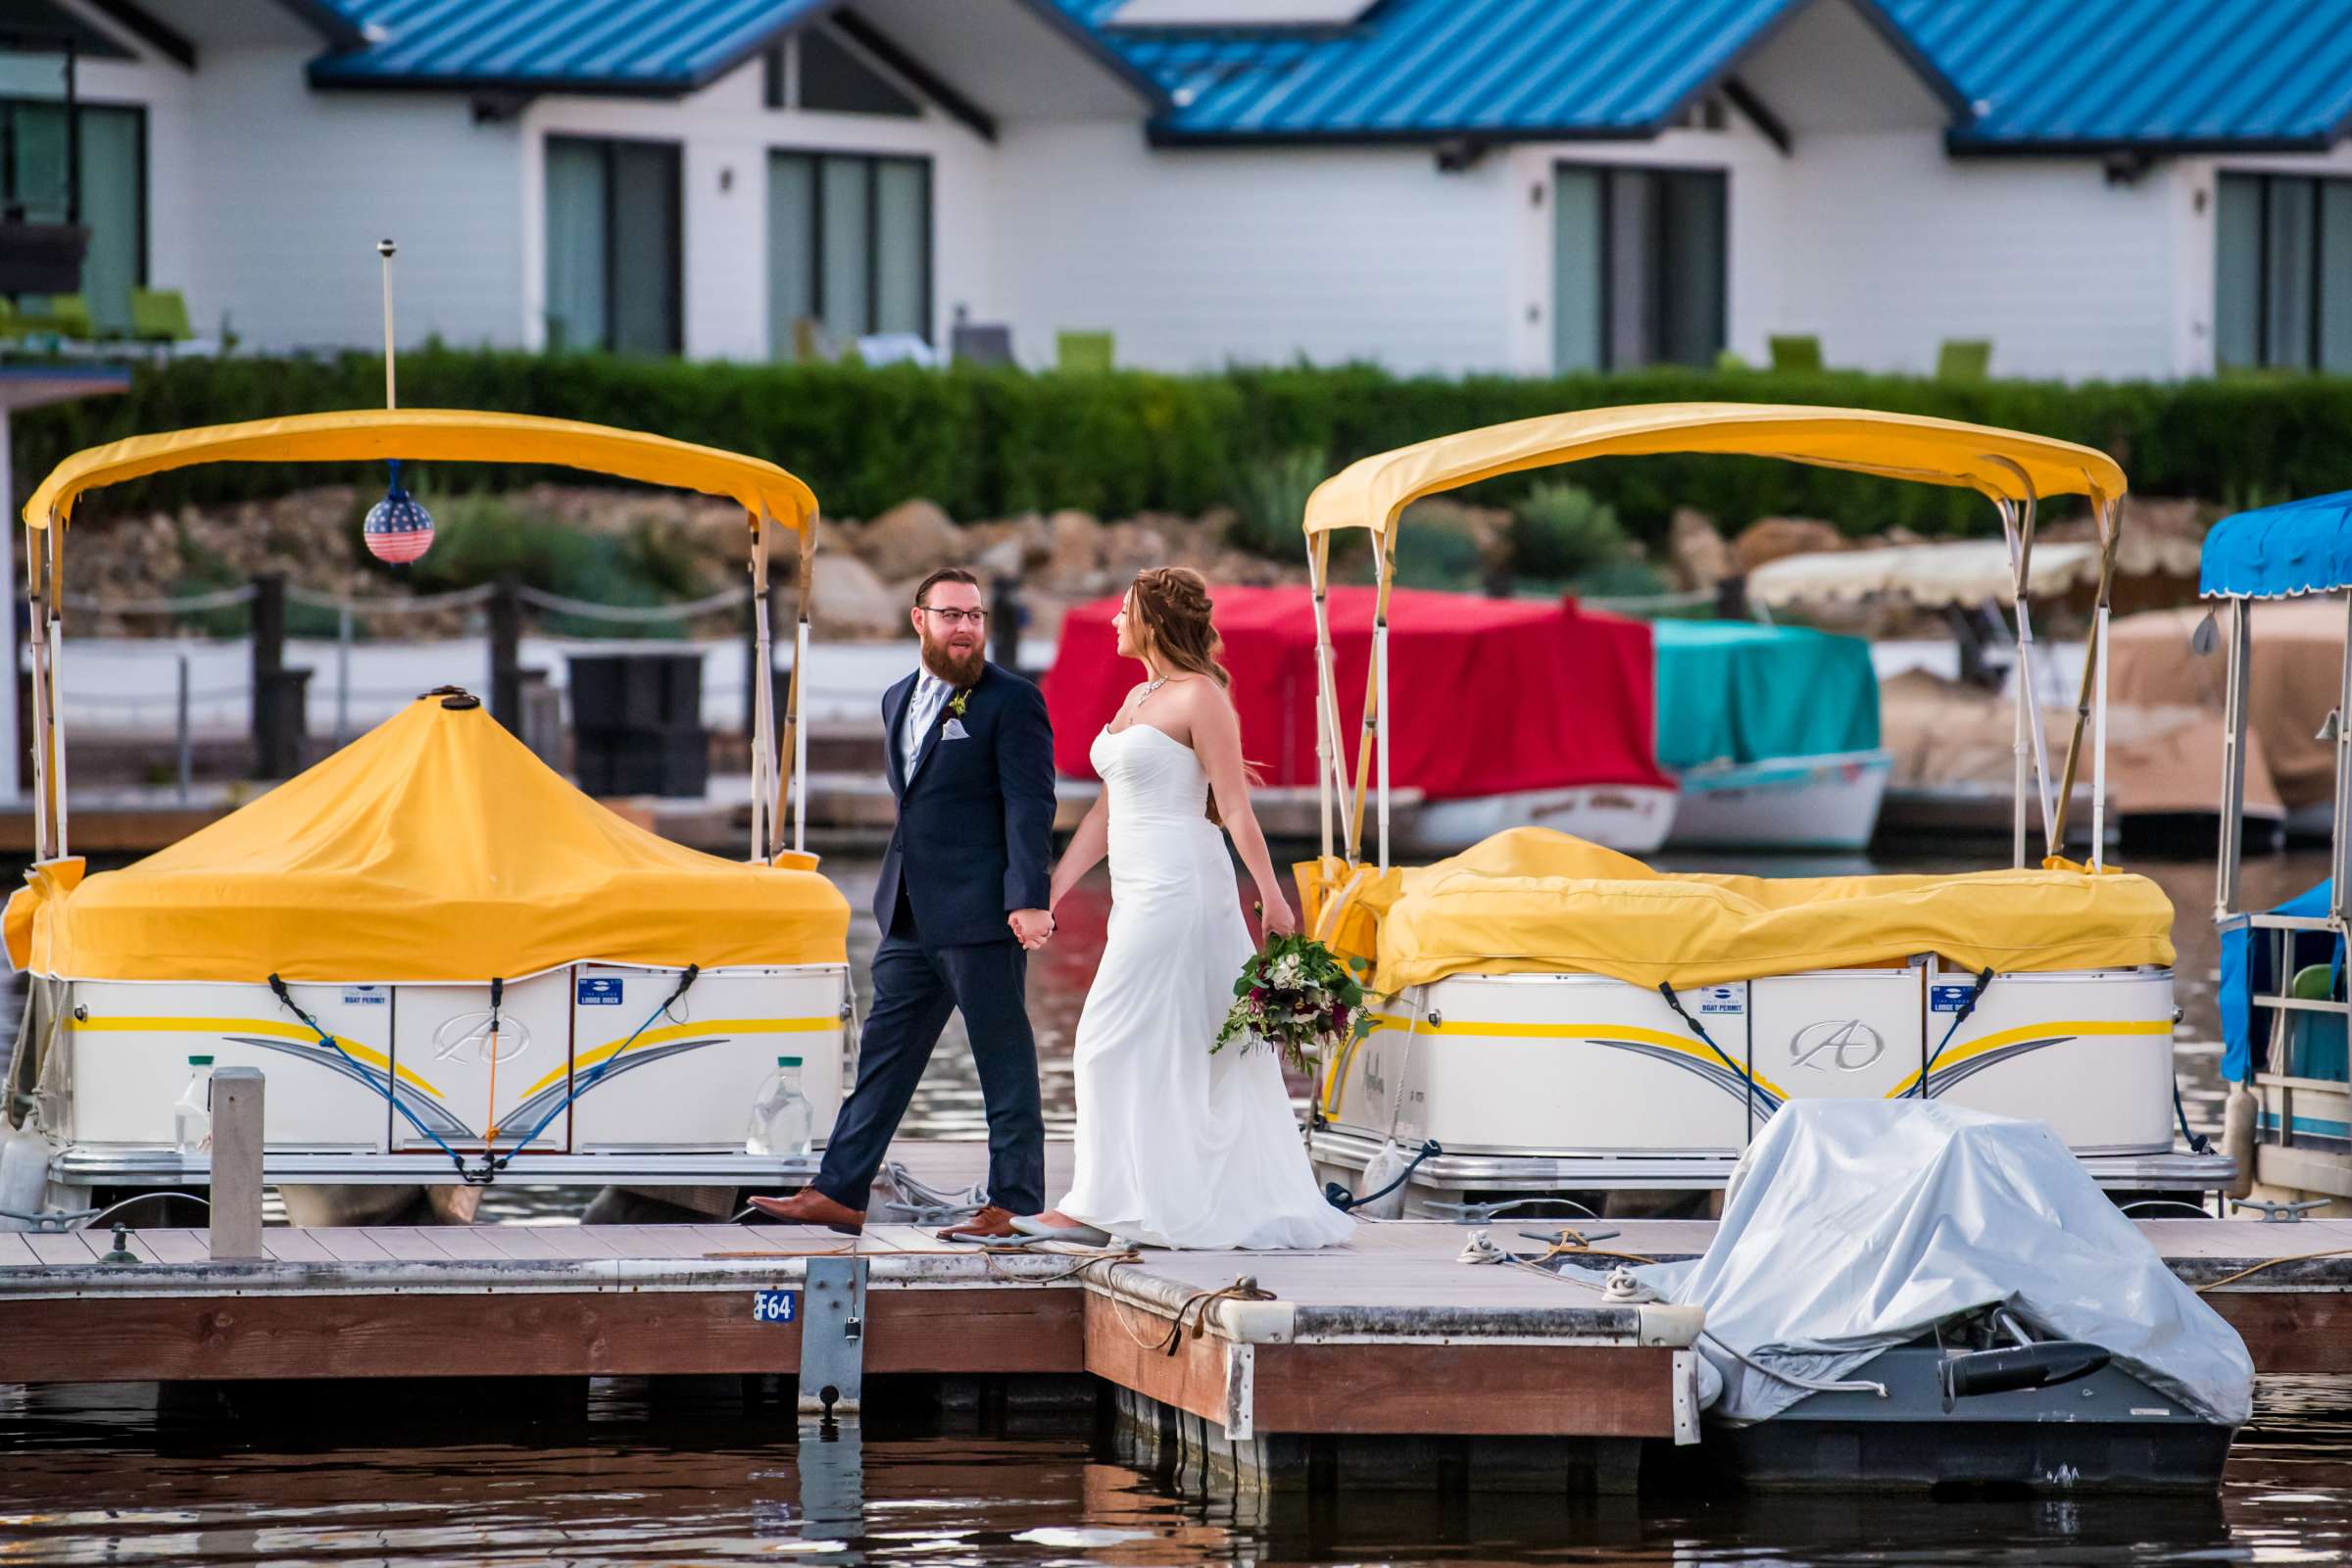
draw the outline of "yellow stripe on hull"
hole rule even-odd
[[[1984,1037],[1936,1055],[1932,1064],[1938,1068],[1948,1067],[2000,1049],[2031,1042],[2075,1037],[2146,1037],[2170,1035],[2174,1026],[2167,1020],[2065,1020],[2014,1028]],[[1888,1093],[1886,1098],[1895,1099],[1910,1094],[1919,1084],[1921,1074],[1914,1072]]]
[[[78,1032],[163,1032],[202,1034],[230,1032],[263,1035],[308,1044],[319,1043],[319,1035],[306,1027],[278,1020],[229,1019],[215,1017],[155,1016],[147,1017],[93,1017],[74,1020],[71,1026]],[[439,1100],[440,1092],[406,1067],[395,1068],[387,1055],[343,1037],[331,1036],[335,1043],[355,1059],[376,1068],[394,1071],[398,1079]]]
[[[579,1054],[569,1068],[551,1071],[522,1092],[525,1100],[560,1081],[568,1073],[592,1068],[628,1049],[641,1049],[681,1039],[714,1034],[735,1036],[817,1033],[839,1028],[841,1021],[837,1014],[812,1017],[751,1019],[721,1019],[674,1024],[644,1032],[632,1041],[624,1035]]]
[[[1433,1035],[1477,1036],[1491,1038],[1586,1040],[1605,1044],[1615,1041],[1669,1050],[1720,1067],[1726,1058],[1697,1041],[1683,1036],[1637,1026],[1564,1023],[1468,1022],[1450,1020],[1436,1024],[1424,1022],[1414,1032]],[[1791,1097],[1761,1075],[1750,1070],[1747,1074],[1755,1086],[1785,1102]],[[1374,1015],[1373,1029],[1409,1029],[1411,1022],[1387,1015]]]

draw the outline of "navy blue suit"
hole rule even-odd
[[[1025,1006],[1025,955],[1006,922],[1011,910],[1047,907],[1054,803],[1051,725],[1037,686],[990,662],[957,716],[944,703],[911,760],[902,755],[903,722],[917,679],[910,673],[883,698],[888,776],[900,809],[877,885],[874,912],[883,934],[872,967],[873,1004],[860,1038],[856,1083],[839,1115],[814,1186],[837,1202],[863,1211],[870,1188],[952,1010],[964,1013],[990,1128],[989,1200],[1021,1215],[1044,1209],[1043,1126],[1035,1048]]]

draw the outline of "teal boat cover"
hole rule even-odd
[[[1775,627],[1744,622],[1661,619],[1652,624],[1656,663],[1657,750],[1660,763],[1677,772],[1716,762],[1747,763],[1769,759],[1866,751],[1880,746],[1879,691],[1868,645],[1861,639],[1797,627]]]

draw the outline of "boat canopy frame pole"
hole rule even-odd
[[[51,793],[54,770],[54,709],[50,684],[47,626],[48,602],[44,587],[47,571],[47,540],[42,536],[56,527],[54,514],[49,530],[25,527],[27,629],[26,640],[31,664],[33,807],[34,812],[33,854],[36,862],[58,858],[62,849]]]
[[[813,558],[816,545],[817,517],[812,514],[798,533],[799,554],[796,586],[795,660],[787,696],[786,743],[790,758],[793,815],[793,851],[806,853],[808,783],[807,724],[803,721],[806,670],[811,645],[811,622],[813,584]]]
[[[1347,858],[1349,863],[1359,863],[1363,841],[1363,822],[1367,789],[1376,760],[1382,766],[1378,793],[1379,869],[1387,871],[1389,853],[1388,832],[1390,811],[1386,721],[1388,615],[1395,569],[1391,554],[1393,527],[1373,534],[1377,579],[1372,645],[1351,806]]]
[[[2093,841],[2089,862],[2094,871],[2103,865],[2105,754],[2106,634],[2120,528],[2120,497],[2111,499],[2094,491],[2091,498],[2101,536],[2100,569],[2093,614],[2093,625],[2056,806],[2050,855],[2060,854],[2074,787],[2079,775],[2086,730],[2092,730]],[[2097,724],[2091,723],[2094,707],[2097,710]]]
[[[50,527],[43,530],[48,546],[47,676],[55,847],[54,856],[61,858],[70,853],[70,799],[67,763],[62,725],[62,664],[64,605],[63,578],[64,522],[53,514]]]
[[[2022,492],[2022,501],[1995,496],[2012,565],[2012,609],[2015,627],[2016,728],[2014,738],[2013,864],[2021,869],[2026,865],[2028,769],[2030,757],[2034,794],[2038,803],[2046,854],[2057,854],[2055,812],[2051,795],[2046,739],[2039,703],[2031,612],[2030,574],[2038,505],[2037,488],[2024,466],[2005,457],[1987,453],[1985,461],[2014,476]]]
[[[752,779],[750,858],[756,863],[763,863],[772,858],[774,842],[770,781],[774,761],[772,697],[772,648],[769,612],[768,539],[765,514],[757,512],[748,514],[751,536],[749,570],[755,647],[751,768]]]
[[[2247,600],[2236,596],[2228,603],[2230,619],[2225,668],[2223,750],[2215,911],[2217,922],[2233,914],[2238,901],[2242,856],[2245,762],[2244,749],[2250,662],[2250,608]],[[2347,669],[2352,671],[2352,649],[2346,651]]]
[[[1330,666],[1330,640],[1327,598],[1329,556],[1329,533],[1315,534],[1307,546],[1309,581],[1315,633],[1316,745],[1321,857],[1331,858],[1335,844],[1335,781],[1341,795],[1345,795],[1345,780],[1336,778],[1338,749],[1335,685]]]
[[[2348,641],[2345,658],[2340,671],[2335,729],[2335,774],[2330,852],[2331,884],[2328,920],[2339,936],[2347,930],[2347,881],[2352,879],[2352,641]],[[2347,635],[2352,638],[2352,595],[2346,596]]]

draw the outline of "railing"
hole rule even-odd
[[[343,745],[355,734],[354,702],[414,696],[415,686],[359,686],[353,676],[359,622],[480,609],[488,638],[487,697],[494,714],[520,735],[526,681],[520,654],[527,611],[628,629],[684,625],[723,612],[748,611],[753,593],[747,584],[689,601],[648,605],[607,605],[512,583],[488,584],[431,595],[366,598],[323,593],[267,575],[250,583],[189,595],[145,599],[68,595],[63,606],[74,614],[181,619],[242,607],[248,618],[252,675],[245,684],[194,686],[192,642],[175,649],[172,700],[177,795],[186,803],[194,778],[196,704],[245,698],[258,777],[281,777],[299,769],[308,741],[307,685],[314,671],[285,664],[288,605],[334,616],[333,745]],[[80,705],[128,710],[134,717],[159,698],[133,693],[80,693],[74,699]],[[756,699],[750,676],[755,659],[747,650],[744,678],[706,685],[706,696],[740,695],[748,730]]]

